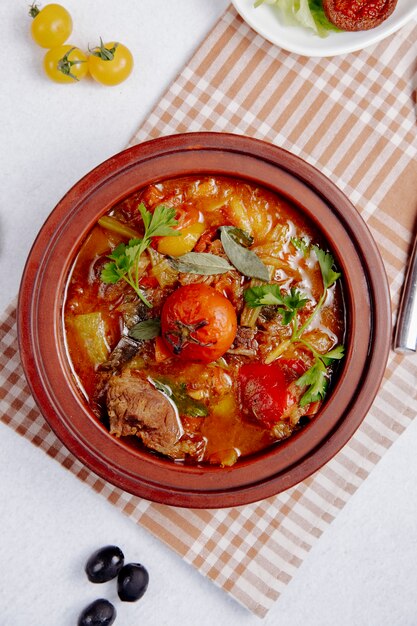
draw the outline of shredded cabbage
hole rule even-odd
[[[284,21],[287,25],[296,25],[305,27],[311,29],[316,34],[321,37],[326,37],[330,31],[336,31],[340,30],[328,20],[324,12],[322,4],[322,0],[257,0],[254,4],[255,7],[259,6],[264,3],[274,6],[279,9],[281,15]]]

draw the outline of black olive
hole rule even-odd
[[[107,599],[98,599],[86,607],[79,616],[78,626],[109,626],[114,623],[116,616],[116,609]]]
[[[124,556],[122,551],[116,546],[111,545],[102,548],[93,553],[88,560],[85,569],[88,579],[94,583],[101,583],[106,582],[116,577],[123,566],[124,562]]]
[[[125,565],[120,571],[118,575],[118,582],[117,586],[119,598],[123,601],[132,602],[139,600],[143,596],[147,589],[149,581],[149,575],[146,569],[143,565],[136,563],[131,563]]]

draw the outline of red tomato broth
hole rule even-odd
[[[290,337],[290,327],[282,324],[270,306],[263,308],[254,328],[243,332],[243,348],[236,344],[218,362],[205,365],[168,356],[159,350],[159,358],[155,358],[155,339],[145,340],[136,355],[123,365],[123,369],[139,370],[147,377],[171,385],[184,385],[189,396],[206,407],[207,415],[198,417],[179,414],[186,433],[197,433],[207,440],[203,462],[228,465],[239,457],[253,454],[290,435],[301,427],[306,415],[317,413],[317,403],[294,417],[290,410],[299,401],[302,391],[294,385],[297,378],[312,365],[312,357],[304,345],[292,343],[273,363],[272,370],[285,362],[283,378],[288,384],[285,394],[290,398],[287,414],[277,416],[278,429],[271,428],[273,421],[271,406],[266,421],[256,419],[244,402],[239,375],[240,369],[255,363],[263,364],[275,347]],[[205,229],[192,250],[225,256],[216,232],[221,225],[234,225],[251,234],[254,240],[251,247],[271,270],[271,282],[279,284],[285,292],[295,285],[313,302],[298,312],[299,326],[307,320],[323,291],[323,282],[319,266],[297,251],[291,243],[291,238],[306,239],[326,250],[327,246],[316,229],[301,216],[294,206],[278,195],[240,180],[223,177],[205,177],[168,180],[143,189],[113,208],[108,214],[128,225],[141,235],[143,231],[142,219],[136,207],[142,202],[151,213],[157,205],[177,207],[183,221],[187,210],[205,224]],[[107,358],[127,329],[126,321],[138,307],[144,310],[133,290],[122,280],[115,284],[104,284],[100,278],[101,269],[108,260],[107,256],[120,242],[128,240],[96,224],[82,246],[72,269],[68,284],[64,315],[68,352],[79,386],[95,414],[107,425],[108,419],[99,365],[93,361],[73,325],[76,316],[100,313],[102,324],[100,354],[107,348]],[[154,265],[149,261],[140,281],[153,308],[144,312],[147,318],[159,317],[166,299],[181,286],[201,282],[206,283],[228,298],[235,309],[239,323],[246,307],[242,293],[252,282],[234,270],[217,276],[203,276],[184,274],[156,273],[159,257]],[[343,341],[344,329],[344,308],[339,280],[328,292],[325,305],[306,331],[306,336],[320,353],[325,353]],[[143,446],[138,438],[128,436],[127,440],[134,445]],[[245,333],[254,337],[246,341]]]

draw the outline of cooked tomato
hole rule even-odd
[[[280,420],[284,412],[290,405],[294,403],[294,398],[288,388],[289,382],[288,377],[283,366],[278,361],[270,364],[259,363],[251,363],[243,365],[240,369],[239,378],[240,403],[244,412],[254,417],[259,421],[266,426],[271,427]]]
[[[161,322],[162,336],[171,353],[189,361],[204,363],[215,361],[223,355],[232,344],[236,334],[237,326],[237,319],[235,309],[229,300],[215,289],[201,283],[196,283],[181,287],[167,298],[162,309]]]
[[[288,381],[294,380],[302,376],[308,368],[306,362],[300,358],[289,358],[287,359],[281,358],[278,363],[281,368],[285,374]]]

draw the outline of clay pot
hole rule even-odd
[[[272,145],[242,136],[212,133],[193,133],[160,138],[131,148],[109,159],[78,182],[57,205],[41,229],[28,258],[21,285],[18,313],[19,340],[23,366],[34,397],[42,413],[58,437],[79,460],[109,482],[133,494],[155,501],[177,506],[213,508],[244,504],[274,495],[305,479],[333,457],[351,437],[364,418],[378,390],[385,369],[390,343],[390,297],[384,267],[372,236],[354,207],[341,191],[320,172],[296,156]],[[201,174],[235,176],[266,187],[291,200],[317,227],[328,242],[342,273],[346,312],[346,356],[343,360],[333,389],[317,417],[291,438],[260,453],[240,460],[231,468],[208,466],[184,466],[132,447],[108,434],[85,403],[75,383],[65,346],[62,312],[68,273],[84,238],[96,221],[114,205],[144,186],[169,178]]]

